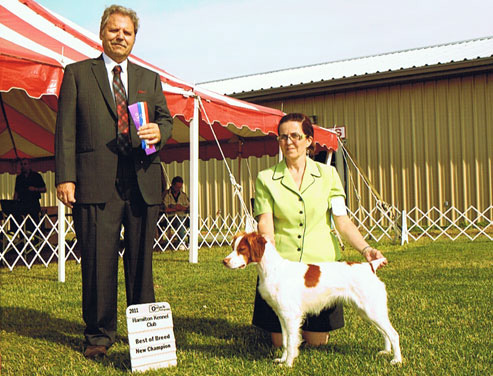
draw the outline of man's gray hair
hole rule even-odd
[[[105,9],[101,19],[100,28],[100,35],[108,22],[110,15],[117,13],[126,16],[130,17],[133,23],[135,33],[136,35],[139,27],[139,19],[135,11],[129,8],[115,4],[110,6]]]

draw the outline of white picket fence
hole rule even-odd
[[[396,209],[377,205],[370,210],[362,207],[348,214],[357,225],[364,237],[370,240],[379,242],[385,239],[402,243],[418,240],[425,237],[435,240],[442,238],[453,240],[464,237],[472,241],[481,237],[493,241],[493,205],[482,211],[472,207],[462,212],[452,206],[443,212],[434,207],[426,211],[415,208],[407,212]],[[58,220],[56,216],[45,215],[35,224],[28,215],[19,223],[10,215],[0,222],[0,242],[2,247],[0,254],[0,266],[12,270],[17,266],[26,266],[29,270],[36,262],[47,266],[52,262],[58,262]],[[245,216],[233,215],[199,218],[199,247],[225,246],[230,244],[233,235],[245,227]],[[157,224],[154,250],[162,252],[179,250],[187,247],[189,231],[187,227],[185,218],[179,220],[179,226],[186,230],[186,235],[181,239],[177,230],[171,226],[172,219],[163,214]],[[80,261],[72,218],[67,215],[65,230],[65,258]]]

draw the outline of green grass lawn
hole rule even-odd
[[[200,249],[198,264],[189,264],[187,252],[155,253],[154,268],[157,301],[168,301],[172,309],[177,348],[178,366],[144,373],[148,375],[466,375],[491,375],[493,371],[493,350],[492,339],[493,243],[489,241],[422,241],[401,247],[389,244],[380,247],[391,262],[377,273],[387,286],[391,322],[400,335],[404,363],[401,367],[390,365],[390,357],[376,357],[384,343],[376,330],[361,319],[351,307],[345,307],[345,328],[333,332],[328,345],[316,349],[303,347],[292,369],[281,368],[272,361],[279,351],[270,348],[266,335],[250,325],[252,312],[256,275],[255,267],[232,271],[222,265],[221,260],[229,252],[228,248]],[[126,332],[124,285],[122,267],[120,267],[118,339],[102,363],[86,360],[82,354],[81,283],[80,266],[74,262],[68,262],[66,283],[57,283],[57,265],[35,266],[30,270],[20,267],[11,272],[6,269],[0,269],[0,346],[2,375],[130,375],[130,362]],[[361,261],[361,256],[347,249],[343,258]]]

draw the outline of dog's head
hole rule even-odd
[[[233,269],[244,268],[251,263],[256,263],[261,260],[265,250],[266,240],[263,236],[255,232],[250,233],[240,233],[234,236],[232,243],[233,251],[223,260],[223,264],[227,267]]]

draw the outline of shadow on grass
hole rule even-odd
[[[214,319],[195,317],[186,317],[174,316],[174,330],[178,351],[197,351],[217,357],[231,358],[241,356],[247,359],[253,359],[264,358],[272,351],[266,334],[251,326],[231,323],[224,319]],[[80,353],[83,349],[83,338],[84,326],[82,322],[71,321],[53,316],[40,310],[18,307],[0,307],[0,328],[9,333],[14,333],[19,336],[48,341],[67,347]],[[130,365],[128,351],[113,350],[109,352],[108,360],[115,368],[128,369]],[[117,335],[116,344],[128,344],[127,337]]]
[[[182,352],[187,359],[190,353],[201,353],[205,358],[242,359],[249,361],[256,361],[266,359],[273,359],[277,350],[271,347],[269,334],[251,325],[242,325],[230,322],[225,319],[174,316],[174,330],[178,355]],[[33,309],[17,307],[2,308],[0,310],[0,326],[2,330],[22,336],[52,342],[69,348],[76,352],[81,353],[83,349],[83,335],[84,327],[83,323],[71,321],[54,317],[45,312]],[[127,337],[117,335],[115,346],[109,353],[107,358],[100,364],[104,367],[108,367],[123,371],[131,370]],[[316,349],[330,353],[345,353],[349,350],[344,346],[329,345]]]
[[[268,336],[253,326],[233,324],[224,319],[215,319],[195,317],[187,317],[173,316],[174,331],[178,358],[189,359],[199,352],[204,358],[223,359],[235,359],[240,358],[249,361],[272,358],[275,350],[271,348]],[[108,356],[100,363],[105,367],[110,367],[122,371],[131,371],[130,357],[127,347],[115,346],[109,351]],[[127,339],[118,338],[116,345],[128,344]]]
[[[192,317],[178,317],[174,316],[174,330],[178,352],[202,353],[206,358],[241,359],[247,362],[265,361],[269,363],[282,354],[280,349],[272,348],[270,334],[252,325],[242,325],[222,319],[208,319]],[[312,347],[302,344],[300,348],[300,355],[305,353],[309,358],[317,353],[325,357],[327,362],[336,354],[345,355],[360,352],[373,360],[374,355],[373,350],[360,349],[358,345],[339,341],[336,334],[335,338],[331,338],[328,344],[318,347]],[[339,336],[344,335],[341,330]]]
[[[203,353],[208,353],[214,357],[233,358],[241,358],[251,361],[272,358],[278,349],[272,348],[271,343],[270,334],[251,325],[241,325],[230,322],[224,319],[209,319],[190,317],[178,317],[174,316],[174,329],[177,347],[179,350],[188,351],[199,351]],[[352,352],[352,347],[346,344],[339,344],[329,340],[329,344],[315,348],[303,345],[300,347],[310,351],[320,351],[330,353],[339,353],[343,354]],[[195,341],[199,337],[209,337],[205,340]]]
[[[53,317],[47,313],[42,311],[27,308],[17,307],[0,307],[1,328],[7,332],[14,333],[20,336],[29,337],[35,339],[42,339],[66,346],[76,351],[81,351],[82,345],[81,334],[83,333],[84,327],[81,323]]]
[[[0,307],[0,328],[5,331],[10,333],[14,333],[20,336],[36,339],[40,339],[66,346],[80,353],[83,349],[83,334],[85,326],[80,322],[76,322],[54,317],[45,312],[28,308],[16,307]],[[124,337],[117,335],[116,342],[127,341]]]
[[[216,357],[231,358],[243,357],[241,358],[252,360],[264,358],[270,354],[272,350],[268,334],[250,325],[241,325],[224,320],[226,319],[214,318],[186,317],[174,316],[174,331],[176,340],[177,348],[183,351],[196,351]]]
[[[81,355],[84,347],[83,340],[83,334],[85,326],[82,322],[76,322],[54,317],[45,312],[33,309],[17,307],[0,307],[0,328],[9,333],[13,333],[21,337],[27,337],[47,341],[67,347]],[[128,351],[114,351],[109,353],[108,359],[103,360],[103,365],[112,367],[116,369],[125,370],[130,370],[130,359]],[[115,344],[122,343],[127,344],[127,338],[117,335]]]

